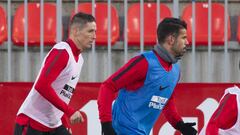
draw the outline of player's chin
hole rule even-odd
[[[185,49],[184,48],[180,54],[182,56],[185,54],[187,50]]]
[[[90,48],[92,47],[92,44],[89,44],[85,47]]]
[[[179,52],[178,57],[182,58],[180,57],[184,57],[182,56],[184,55],[186,51],[184,51],[180,53]]]

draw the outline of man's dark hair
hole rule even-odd
[[[157,31],[157,36],[159,44],[163,43],[164,42],[165,42],[166,37],[170,35],[172,35],[176,37],[180,34],[179,33],[180,29],[187,29],[187,25],[186,22],[177,18],[163,18],[165,19],[161,21],[158,26]]]
[[[81,12],[79,12],[73,16],[70,22],[70,26],[74,25],[75,24],[80,24],[80,27],[84,26],[86,23],[92,22],[96,22],[95,18],[90,14],[88,14]]]

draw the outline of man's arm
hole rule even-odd
[[[122,88],[126,88],[129,90],[133,91],[137,89],[143,85],[146,76],[148,65],[146,60],[143,55],[132,58],[127,64],[126,64],[111,76],[105,81],[103,83],[100,88],[98,99],[98,105],[99,115],[102,126],[102,134],[107,135],[113,135],[115,134],[111,124],[112,118],[112,103],[115,98],[115,94]]]
[[[112,121],[111,113],[112,111],[112,103],[115,97],[116,92],[118,92],[118,90],[122,88],[126,88],[133,91],[142,86],[144,82],[147,70],[148,65],[146,59],[142,55],[133,58],[116,72],[112,75],[101,85],[98,97],[98,106],[100,118],[100,121],[103,122]]]
[[[184,123],[182,119],[178,113],[174,102],[175,93],[173,93],[167,104],[164,108],[163,111],[164,115],[168,121],[174,128],[178,130],[184,135],[196,135],[197,133],[196,129],[193,128],[194,125],[196,125],[196,123]]]
[[[228,129],[232,127],[236,122],[237,118],[237,112],[238,114],[237,108],[236,95],[230,94],[226,94],[220,102],[220,104],[210,119],[206,129],[206,135],[218,135],[219,128],[220,129]]]
[[[175,92],[174,92],[168,102],[166,106],[164,107],[163,112],[163,113],[165,117],[171,125],[175,128],[176,128],[176,124],[181,121],[183,121],[181,117],[178,113],[175,105]]]
[[[75,110],[67,105],[64,101],[60,99],[51,85],[56,79],[65,67],[67,64],[69,56],[66,50],[59,50],[55,49],[51,51],[51,52],[48,56],[41,71],[40,75],[36,83],[35,88],[43,97],[51,103],[57,108],[65,113],[69,118],[75,111]]]

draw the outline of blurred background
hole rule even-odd
[[[68,26],[71,18],[76,12],[80,11],[92,14],[96,17],[97,29],[97,38],[91,49],[86,50],[82,53],[85,61],[77,88],[70,105],[82,111],[86,121],[83,123],[72,126],[73,134],[90,135],[101,134],[100,122],[98,118],[97,99],[99,87],[103,81],[125,63],[132,57],[144,51],[152,50],[157,43],[156,33],[157,25],[164,17],[173,17],[180,18],[186,21],[188,25],[187,33],[189,42],[187,52],[183,58],[179,62],[182,70],[180,83],[176,88],[176,105],[183,119],[189,121],[198,123],[195,127],[199,132],[208,121],[218,104],[218,102],[226,88],[240,84],[240,0],[127,0],[0,0],[0,102],[5,104],[0,109],[1,118],[0,119],[0,134],[12,134],[14,126],[15,117],[18,109],[30,90],[37,75],[43,59],[50,49],[58,42],[66,40],[68,36]],[[156,135],[180,135],[166,120],[162,114],[154,126],[151,134]]]

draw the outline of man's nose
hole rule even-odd
[[[186,38],[186,45],[189,45],[189,42]]]
[[[93,34],[93,38],[95,41],[96,37],[96,33]]]

